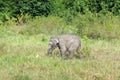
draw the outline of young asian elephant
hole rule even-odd
[[[55,37],[51,37],[49,42],[48,49],[48,54],[52,54],[52,52],[55,48],[59,47],[58,48],[60,52],[61,57],[65,56],[65,53],[68,52],[69,54],[69,58],[72,58],[75,52],[80,53],[81,45],[81,40],[78,36],[74,35],[67,34],[63,35],[59,35]],[[82,56],[82,54],[80,54],[80,59]]]

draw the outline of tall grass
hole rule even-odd
[[[54,35],[68,33],[74,33],[76,32],[76,28],[72,27],[74,26],[68,25],[67,25],[65,21],[63,21],[65,20],[59,17],[50,16],[48,17],[38,17],[38,16],[34,18],[33,19],[29,17],[29,14],[27,18],[27,16],[21,18],[21,16],[17,18],[19,19],[20,17],[20,21],[15,23],[13,19],[13,23],[11,23],[12,21],[6,23],[8,26],[9,24],[9,29],[13,31],[18,34],[27,35],[34,35],[39,34]],[[27,23],[23,23],[22,19],[23,21],[25,18],[26,22]]]
[[[18,16],[18,22],[15,23],[15,20],[17,19],[12,19],[6,22],[7,25],[3,25],[3,26],[7,26],[9,30],[8,31],[10,31],[14,32],[18,34],[27,35],[34,35],[38,34],[55,35],[68,33],[72,34],[76,34],[82,36],[86,36],[90,38],[99,39],[97,38],[106,39],[119,39],[120,37],[120,32],[119,30],[120,26],[119,22],[120,20],[120,16],[114,16],[110,14],[105,15],[97,14],[87,13],[89,14],[79,15],[78,13],[78,16],[72,19],[71,23],[67,23],[63,18],[51,16],[45,17],[40,17],[38,16],[34,18],[32,18],[28,15],[27,14],[25,15]]]
[[[79,15],[78,17],[74,19],[72,24],[76,27],[77,27],[78,31],[76,32],[81,35],[86,35],[87,37],[97,39],[99,38],[108,39],[106,38],[111,39],[116,38],[120,38],[119,34],[120,36],[119,28],[120,30],[120,25],[119,20],[120,22],[120,16],[114,16],[109,14],[105,16],[101,15],[98,14],[94,15],[90,13],[90,14],[83,15]]]

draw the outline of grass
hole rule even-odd
[[[54,55],[50,56],[47,56],[46,53],[49,36],[40,34],[38,35],[31,36],[19,35],[14,35],[1,37],[0,42],[0,80],[50,80],[48,79],[55,80],[80,80],[119,80],[120,78],[119,67],[120,69],[120,61],[119,63],[120,57],[119,59],[120,53],[120,41],[118,40],[109,40],[111,41],[103,40],[99,40],[83,39],[83,49],[86,47],[90,50],[87,52],[91,54],[87,57],[83,59],[75,59],[77,58],[65,60],[58,57]],[[86,49],[84,50],[85,52],[86,50]]]
[[[16,25],[17,24],[13,21],[9,21],[5,24],[4,25],[0,25],[0,80],[53,80],[120,80],[120,75],[119,71],[120,67],[120,54],[119,27],[119,18],[117,17],[107,17],[103,17],[103,21],[101,18],[99,19],[96,18],[88,15],[88,19],[86,16],[79,16],[78,19],[72,20],[75,21],[70,24],[66,24],[61,18],[50,16],[46,18],[47,17],[37,17],[33,20],[29,20],[26,24]],[[65,33],[73,33],[79,35],[79,33],[84,33],[81,35],[85,35],[86,36],[82,36],[82,42],[83,46],[82,51],[86,57],[82,59],[75,58],[71,59],[65,60],[57,56],[56,55],[57,50],[55,50],[54,54],[51,56],[46,55],[47,51],[48,42],[51,35],[63,34]],[[92,37],[91,39],[87,37]]]

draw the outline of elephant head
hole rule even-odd
[[[49,42],[48,49],[47,53],[50,54],[52,54],[53,50],[57,48],[58,46],[59,48],[59,39],[56,37],[51,37]]]

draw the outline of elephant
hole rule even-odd
[[[79,53],[80,55],[80,57],[81,59],[82,54],[80,54],[80,53],[81,45],[81,40],[78,36],[70,34],[62,34],[64,35],[60,35],[53,37],[51,37],[49,43],[47,52],[48,54],[52,54],[53,50],[57,48],[59,49],[60,55],[61,57],[65,57],[65,53],[68,52],[69,54],[68,53],[69,58],[73,58],[75,52]]]

